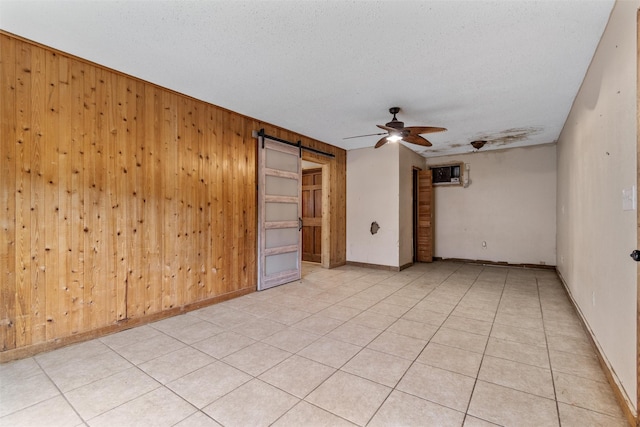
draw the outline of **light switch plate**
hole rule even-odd
[[[622,206],[624,211],[629,211],[636,210],[637,206],[636,187],[632,186],[631,188],[622,190]]]

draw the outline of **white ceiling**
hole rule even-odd
[[[551,143],[558,137],[608,19],[615,0],[385,1],[78,1],[0,1],[0,25],[2,29],[194,97],[347,149],[373,146],[380,136],[342,140],[346,137],[379,132],[375,125],[390,121],[389,106],[402,107],[398,118],[408,126],[439,126],[449,128],[448,132],[427,135],[434,147],[407,146],[428,157],[472,151],[471,140],[489,140],[483,150]]]

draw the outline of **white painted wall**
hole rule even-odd
[[[386,144],[379,149],[367,148],[347,151],[347,261],[398,267],[399,227],[399,144]],[[375,236],[369,232],[373,220],[381,227]]]
[[[636,398],[636,336],[637,266],[628,255],[637,246],[637,212],[622,210],[622,190],[637,184],[636,145],[637,138],[636,107],[637,87],[636,14],[640,1],[617,1],[607,27],[558,141],[558,201],[557,206],[558,228],[558,269],[601,349],[634,406]]]
[[[435,256],[445,258],[457,258],[501,262],[555,265],[556,213],[556,152],[555,143],[527,148],[517,148],[497,151],[475,152],[462,155],[431,158],[426,160],[429,166],[447,164],[460,161],[470,165],[470,185],[466,188],[459,186],[436,186],[434,191],[435,217]],[[484,240],[486,247],[481,246]]]
[[[412,180],[414,166],[423,170],[426,166],[425,158],[419,155],[412,150],[401,144],[399,146],[399,250],[399,267],[413,262],[413,184]]]

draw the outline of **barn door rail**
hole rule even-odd
[[[304,150],[308,151],[328,157],[335,158],[334,154],[322,151],[311,147],[303,146],[300,140],[295,143],[281,139],[280,138],[268,135],[265,133],[264,129],[260,129],[257,133],[254,130],[254,137],[263,137],[262,144],[262,148],[264,148],[264,138],[268,138],[272,140],[300,148],[300,157],[301,155],[301,151]]]

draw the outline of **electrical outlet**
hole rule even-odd
[[[636,191],[636,187],[632,186],[631,188],[625,189],[622,190],[622,206],[624,211],[632,211],[637,209]]]

